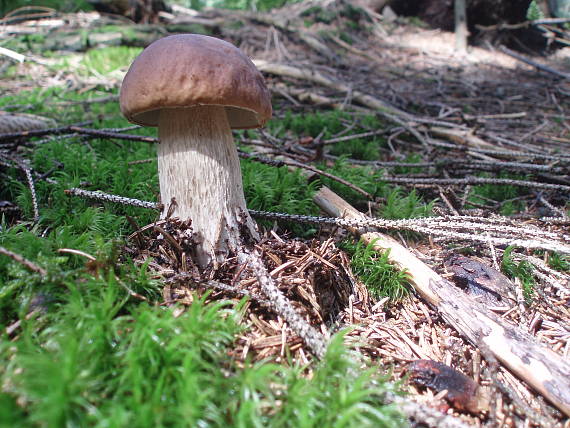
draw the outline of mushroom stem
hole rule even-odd
[[[247,210],[244,197],[239,160],[224,107],[220,106],[199,106],[194,108],[164,109],[160,111],[159,128],[158,166],[161,200],[166,205],[161,217],[166,216],[171,199],[175,198],[177,203],[172,215],[183,220],[191,219],[195,238],[197,242],[196,260],[203,268],[211,262],[222,262],[230,252],[235,252],[246,242],[260,239],[256,227]]]

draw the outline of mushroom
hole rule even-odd
[[[120,105],[123,115],[131,122],[146,126],[157,126],[159,135],[158,164],[161,201],[166,205],[161,217],[166,217],[169,203],[174,197],[176,202],[170,209],[171,214],[183,220],[191,219],[192,228],[198,243],[196,253],[198,263],[203,267],[212,262],[221,262],[231,251],[237,251],[243,242],[259,239],[257,229],[246,208],[238,156],[233,141],[231,129],[261,128],[272,115],[271,98],[262,76],[250,59],[241,51],[230,43],[205,35],[183,34],[165,37],[149,45],[133,62],[123,81],[120,93]]]

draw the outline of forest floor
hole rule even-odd
[[[118,87],[132,59],[151,41],[172,33],[197,32],[227,39],[247,53],[262,72],[273,95],[274,118],[264,130],[235,133],[243,158],[242,171],[248,208],[257,210],[265,235],[262,245],[266,266],[302,316],[327,338],[347,326],[343,341],[372,364],[384,367],[388,381],[398,382],[414,403],[450,415],[438,422],[417,410],[406,412],[416,423],[485,426],[569,426],[569,391],[551,391],[550,380],[570,374],[570,122],[568,116],[570,93],[570,47],[546,57],[532,57],[495,46],[473,47],[464,55],[454,51],[454,35],[399,18],[392,21],[342,2],[302,3],[265,14],[217,10],[193,13],[179,9],[162,17],[162,24],[134,24],[122,18],[90,12],[10,22],[0,29],[2,45],[27,57],[22,63],[0,57],[1,118],[23,113],[41,116],[38,134],[0,132],[1,205],[0,254],[3,360],[19,362],[15,348],[25,338],[34,337],[38,348],[46,346],[51,307],[46,301],[71,301],[37,292],[41,284],[88,281],[82,275],[114,276],[130,303],[174,307],[175,317],[181,316],[180,304],[192,306],[207,289],[214,290],[204,301],[250,298],[240,308],[242,330],[235,331],[224,355],[239,366],[270,361],[283,365],[303,364],[313,374],[311,350],[280,316],[269,310],[252,272],[246,272],[235,288],[236,262],[232,260],[216,272],[196,274],[164,240],[165,230],[180,244],[179,225],[167,222],[157,229],[154,210],[113,204],[111,199],[84,200],[73,187],[157,203],[156,165],[152,143],[136,141],[136,134],[153,142],[154,130],[130,128],[118,111]],[[382,256],[351,238],[364,226],[348,227],[315,217],[320,186],[327,186],[363,213],[386,223],[363,225],[387,233],[409,250],[410,264],[397,258],[395,246]],[[33,414],[34,386],[18,386],[17,369],[25,365],[25,359],[2,372],[1,392],[27,414]],[[478,310],[509,330],[526,353],[517,361],[518,353],[486,338],[492,334],[479,326]],[[455,290],[442,289],[435,299],[414,267],[416,262]],[[453,312],[453,292],[464,295],[473,311]],[[313,218],[272,217],[268,212],[304,215]],[[542,356],[556,365],[536,368]],[[46,414],[21,421],[46,421]],[[144,233],[135,231],[145,224],[155,225]],[[536,65],[523,62],[514,56],[524,56]]]

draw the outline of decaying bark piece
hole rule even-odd
[[[419,295],[435,307],[445,320],[474,345],[488,350],[507,368],[541,394],[566,415],[570,417],[570,365],[554,352],[540,345],[533,337],[516,327],[509,324],[482,305],[462,292],[430,268],[394,239],[379,232],[362,232],[354,230],[353,232],[361,234],[361,239],[367,243],[374,242],[374,248],[381,251],[390,250],[389,259],[395,264],[408,272],[410,282]],[[366,217],[329,189],[324,187],[314,197],[314,202],[330,216],[361,219]]]
[[[459,410],[466,411],[476,414],[489,409],[489,397],[485,390],[478,385],[475,381],[462,373],[445,364],[431,360],[416,360],[409,364],[406,370],[412,383],[430,388],[439,393],[446,389],[447,393],[445,398],[453,407]]]
[[[462,256],[458,254],[453,254],[444,261],[444,265],[447,271],[453,274],[452,281],[466,292],[481,303],[489,305],[498,305],[509,299],[509,293],[514,293],[514,285],[505,275],[493,268],[473,258]]]

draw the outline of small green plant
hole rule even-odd
[[[523,296],[526,302],[530,303],[534,294],[535,280],[533,274],[533,267],[529,262],[522,260],[517,263],[512,257],[512,252],[515,247],[509,246],[504,251],[501,265],[501,269],[503,273],[512,278],[518,278],[522,286]]]
[[[548,259],[548,265],[552,268],[559,271],[564,272],[570,272],[570,256],[557,253],[550,253]]]
[[[403,166],[402,165],[394,168],[394,173],[399,175],[408,174],[417,174],[422,172],[424,170],[420,167]],[[418,163],[422,162],[422,156],[418,153],[412,153],[408,154],[402,162],[411,164]]]
[[[34,321],[22,323],[22,337],[16,342],[0,341],[0,378],[3,388],[0,398],[0,415],[14,426],[127,426],[148,427],[159,426],[182,427],[192,426],[345,427],[399,427],[405,422],[395,406],[384,404],[385,392],[399,393],[376,368],[362,369],[361,363],[344,347],[342,334],[333,337],[323,362],[314,365],[312,378],[308,378],[304,366],[286,367],[266,362],[238,364],[228,356],[236,333],[243,329],[239,324],[243,308],[243,302],[234,307],[224,302],[205,304],[205,298],[196,297],[186,312],[177,318],[171,309],[131,304],[114,281],[107,278],[86,278],[81,284],[66,282],[68,293],[59,303],[65,310],[51,311],[42,317],[47,328],[39,329]]]
[[[345,126],[341,120],[349,118],[345,113],[339,111],[323,112],[319,112],[305,115],[295,114],[288,111],[278,125],[297,136],[301,137],[305,136],[316,137],[322,133],[324,140],[330,136],[343,130]]]
[[[355,138],[350,140],[334,144],[331,148],[330,153],[336,156],[345,156],[353,159],[370,161],[379,159],[379,148],[384,144],[384,140],[377,138],[370,140]]]
[[[544,14],[541,9],[538,5],[536,1],[537,0],[532,0],[528,8],[526,16],[528,20],[535,20],[544,18]]]
[[[356,168],[347,161],[344,156],[335,162],[333,166],[320,165],[320,168],[357,186],[374,196],[381,196],[386,185],[381,178],[381,172],[370,167],[360,167]],[[318,179],[326,186],[330,188],[336,193],[351,203],[355,203],[362,200],[362,195],[342,184],[324,177]]]
[[[342,332],[332,338],[323,361],[319,363],[311,379],[300,375],[302,366],[287,374],[284,379],[287,386],[287,393],[283,398],[283,403],[271,420],[269,426],[274,427],[300,427],[304,428],[315,427],[400,427],[408,425],[395,406],[383,404],[383,395],[387,392],[398,393],[398,386],[387,384],[387,377],[376,367],[362,368],[362,363],[356,355],[352,355],[346,348],[343,342],[344,333]]]
[[[407,286],[408,281],[406,272],[398,269],[389,261],[389,251],[381,252],[374,249],[374,242],[366,244],[361,241],[356,242],[352,241],[344,241],[340,246],[351,255],[351,266],[355,274],[361,279],[375,299],[380,299],[383,297],[388,297],[394,301],[398,301],[408,295],[409,290]]]

